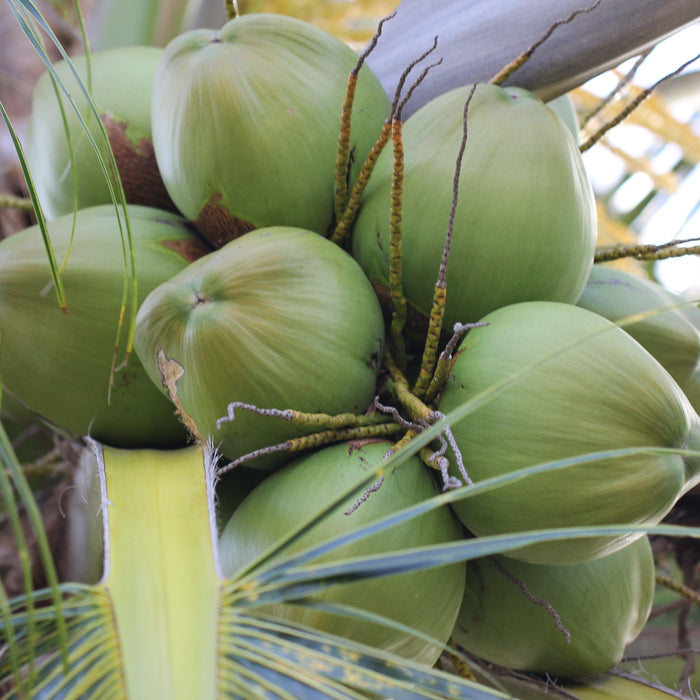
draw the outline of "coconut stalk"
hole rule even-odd
[[[429,46],[435,35],[439,35],[439,52],[445,60],[431,75],[431,79],[418,88],[405,110],[405,118],[435,97],[451,89],[473,82],[489,81],[503,68],[542,37],[553,24],[593,4],[591,0],[561,0],[555,3],[544,0],[505,0],[497,2],[490,0],[444,0],[427,4],[421,0],[404,0],[398,5],[395,18],[387,24],[382,41],[367,61],[390,95],[416,47]],[[582,84],[590,78],[651,47],[700,17],[700,5],[694,0],[670,0],[661,4],[652,0],[604,0],[593,11],[578,15],[572,22],[559,26],[537,50],[530,61],[520,68],[505,84],[528,88],[545,100],[551,100]]]
[[[212,543],[217,533],[209,515],[212,485],[203,478],[206,466],[202,451],[197,447],[165,454],[152,451],[124,452],[104,447],[98,454],[110,504],[105,508],[109,547],[102,584],[112,599],[118,633],[122,641],[127,697],[216,698],[214,667],[218,604],[221,582],[217,574]]]
[[[208,453],[197,447],[168,452],[115,450],[93,443],[100,486],[101,510],[92,509],[93,529],[98,528],[101,511],[105,555],[102,580],[96,585],[62,584],[65,599],[58,614],[58,605],[49,605],[40,613],[22,614],[25,602],[51,604],[46,590],[13,601],[12,617],[0,628],[0,639],[11,629],[16,662],[34,658],[35,675],[19,681],[5,697],[41,697],[51,687],[51,697],[150,698],[217,698],[215,666],[219,600],[222,583],[215,564],[215,525],[210,517],[213,483],[206,480]],[[0,676],[7,672],[7,658],[0,658]],[[35,630],[30,638],[24,638],[25,627]],[[60,619],[66,630],[58,632]]]

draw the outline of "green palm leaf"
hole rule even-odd
[[[61,90],[70,106],[74,111],[91,147],[97,156],[114,205],[123,248],[125,279],[122,303],[125,310],[128,309],[129,328],[126,351],[127,358],[132,349],[137,307],[137,281],[135,269],[135,256],[131,229],[125,197],[114,154],[104,125],[89,89],[80,78],[63,46],[49,24],[31,0],[7,0],[8,5],[17,22],[36,53],[43,61],[55,87]],[[69,67],[88,105],[90,118],[98,125],[99,144],[90,131],[87,122],[68,89],[56,71],[38,34],[35,30],[35,26],[39,27],[49,38]],[[65,307],[66,301],[63,297],[60,277],[57,272],[40,206],[37,202],[37,212],[56,284],[60,306]],[[18,154],[30,188],[32,194],[31,181],[20,147]],[[115,335],[117,349],[123,321],[121,317]],[[81,28],[83,24],[82,17],[78,11]],[[71,147],[70,134],[66,133],[68,142]],[[31,199],[36,201],[36,192]],[[90,75],[88,59],[88,80]]]

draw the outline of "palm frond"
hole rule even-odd
[[[299,683],[292,697],[317,698],[346,698],[367,697],[366,693],[398,700],[413,700],[419,698],[467,698],[471,700],[489,700],[508,696],[456,677],[344,639],[265,616],[238,612],[234,605],[225,605],[222,626],[227,638],[225,663],[232,665],[226,672],[236,672],[242,656],[249,660],[244,665],[248,667],[252,665],[266,678],[275,679],[276,685],[287,690],[289,685],[285,676],[294,678],[293,687]],[[333,692],[328,695],[325,686]]]
[[[3,622],[1,637],[12,632],[14,640],[12,644],[13,654],[0,655],[0,679],[14,678],[14,685],[6,697],[65,698],[95,697],[116,699],[124,697],[122,658],[110,600],[105,591],[97,587],[82,586],[77,584],[65,584],[60,587],[62,598],[60,606],[56,606],[52,590],[36,591],[13,600],[9,623]],[[23,671],[31,663],[36,664],[33,675],[25,678]]]

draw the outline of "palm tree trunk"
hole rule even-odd
[[[402,71],[438,38],[438,46],[433,56],[443,58],[443,63],[431,71],[429,78],[417,89],[404,111],[406,116],[437,95],[458,86],[490,79],[502,68],[544,35],[553,24],[570,16],[573,12],[593,6],[592,0],[424,0],[403,0],[398,6],[395,17],[386,23],[381,39],[367,62],[378,75],[388,94],[392,95]],[[548,101],[580,85],[588,79],[652,46],[662,39],[700,18],[700,1],[692,0],[602,0],[596,8],[577,16],[569,23],[558,27],[527,64],[511,77],[507,83],[531,89]]]

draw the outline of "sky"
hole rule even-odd
[[[700,237],[700,165],[695,165],[683,179],[672,196],[657,196],[633,223],[633,228],[637,231],[640,242],[658,244],[674,239]],[[635,79],[637,84],[647,87],[674,70],[700,52],[700,22],[693,24],[658,45],[638,70]],[[678,144],[664,144],[648,130],[638,126],[623,124],[610,131],[610,141],[633,156],[649,158],[656,173],[668,172],[677,165],[683,154]],[[695,60],[684,72],[682,91],[680,79],[669,93],[668,107],[676,119],[689,124],[697,135],[700,145],[700,60]],[[659,281],[672,291],[700,299],[700,256],[689,256],[655,264],[654,273]],[[584,154],[584,159],[595,190],[599,193],[611,192],[627,172],[622,161],[603,146],[599,144]],[[637,173],[628,179],[611,197],[610,206],[618,212],[630,211],[653,190],[652,179],[644,173]],[[588,82],[583,88],[603,97],[613,88],[617,80],[611,73],[606,73]],[[619,68],[623,73],[632,67],[634,58]]]

